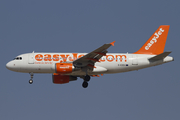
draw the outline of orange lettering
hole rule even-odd
[[[106,57],[107,61],[112,62],[114,60],[114,56],[112,55],[106,55]],[[108,59],[109,56],[111,56],[111,59]]]
[[[80,58],[84,56],[83,54],[82,54],[77,57]]]
[[[69,57],[69,61],[73,61],[77,59],[77,53],[71,53],[73,54],[73,58],[71,57]]]
[[[69,54],[60,54],[62,55],[56,54],[52,55],[53,58],[52,59],[50,54],[45,54],[44,57],[44,61],[53,61],[51,60],[55,61],[59,61],[61,59],[59,58],[60,56],[62,60],[59,62],[65,62],[69,60],[69,61],[73,61],[77,59],[78,58],[80,58],[84,56],[84,54],[80,54],[78,57],[78,53],[72,53],[73,57],[72,55],[71,58]],[[102,58],[98,60],[101,62],[105,62],[107,58],[108,63],[109,62],[115,61],[114,60],[115,57],[116,61],[117,63],[119,58],[121,63],[123,60],[123,58],[126,63],[127,61],[127,56],[125,55],[114,55],[116,56],[112,55],[106,55],[106,59],[102,57]],[[41,54],[37,54],[36,56],[35,54],[35,59],[38,61],[42,61],[43,59],[43,55]]]
[[[102,58],[98,60],[101,62],[105,62],[105,60],[106,59]]]
[[[54,54],[53,57],[53,61],[59,61],[59,55],[58,54]]]
[[[118,61],[118,57],[120,57],[120,62],[122,62],[122,57],[126,58],[125,59],[125,62],[127,62],[127,58],[126,55],[116,55],[116,63]]]
[[[36,60],[38,61],[42,61],[43,57],[43,55],[39,54],[38,53],[35,57]]]
[[[63,58],[62,59],[60,62],[66,62],[69,55],[59,55]]]
[[[51,61],[52,59],[51,60],[51,55],[49,54],[45,54],[44,57],[44,61]]]

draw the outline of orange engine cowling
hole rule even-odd
[[[72,64],[73,63],[56,63],[55,66],[55,72],[58,73],[64,74],[69,73],[71,73],[73,71],[74,67]]]
[[[58,84],[62,84],[69,83],[69,81],[72,81],[77,80],[77,77],[67,75],[63,75],[55,73],[52,75],[53,83]]]

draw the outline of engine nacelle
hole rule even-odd
[[[74,69],[74,67],[72,63],[56,63],[56,64],[52,66],[52,70],[55,70],[55,73],[65,74],[69,73],[73,73],[72,72]]]
[[[53,83],[58,84],[62,84],[69,83],[69,81],[72,81],[77,80],[77,77],[75,77],[67,75],[63,75],[55,73],[52,75]]]

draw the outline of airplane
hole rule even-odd
[[[51,73],[52,77],[53,83],[58,84],[63,84],[68,83],[71,81],[75,81],[79,77],[83,79],[82,87],[86,88],[88,87],[88,83],[91,77],[99,77],[100,75],[107,74],[127,72],[137,70],[154,66],[169,62],[174,61],[174,57],[168,56],[171,52],[171,51],[164,52],[164,49],[170,25],[161,25],[147,41],[137,52],[131,53],[108,53],[107,49],[111,46],[114,46],[115,41],[108,44],[105,44],[100,47],[89,53],[37,53],[33,52],[19,55],[11,61],[6,64],[6,68],[12,71],[25,73],[29,73],[31,78],[28,83],[33,84],[33,77],[34,73]]]

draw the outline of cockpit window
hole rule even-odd
[[[22,60],[22,57],[17,57],[12,60]]]

